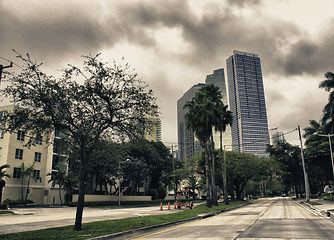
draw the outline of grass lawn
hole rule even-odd
[[[307,203],[311,205],[323,205],[321,203],[309,201],[304,201],[304,203]]]
[[[41,230],[26,232],[9,234],[5,235],[0,235],[0,239],[6,239],[11,240],[15,239],[20,240],[27,240],[46,239],[50,240],[55,239],[59,240],[78,239],[84,239],[120,232],[128,230],[151,226],[174,221],[195,217],[201,213],[210,213],[237,206],[244,205],[248,202],[244,201],[235,201],[226,206],[224,203],[219,203],[219,206],[214,206],[209,209],[205,207],[205,204],[200,205],[190,210],[189,209],[175,213],[165,215],[147,216],[138,217],[132,218],[111,220],[87,223],[82,225],[82,231],[74,231],[72,226],[60,227]]]
[[[3,214],[15,214],[11,211],[7,210],[0,210],[0,215]],[[1,237],[0,236],[0,238],[1,238]]]

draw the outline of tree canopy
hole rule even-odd
[[[101,138],[106,137],[119,139],[124,138],[132,138],[142,133],[146,120],[144,116],[155,115],[157,110],[153,93],[138,77],[136,73],[126,64],[119,65],[115,63],[111,66],[103,62],[99,54],[95,55],[84,56],[82,69],[72,65],[63,69],[63,75],[58,79],[44,73],[41,69],[42,64],[37,63],[31,59],[29,54],[25,55],[18,54],[18,58],[22,61],[22,71],[18,73],[9,73],[7,80],[10,84],[6,88],[1,90],[0,95],[8,97],[18,106],[2,123],[10,131],[22,129],[36,136],[44,134],[50,136],[56,130],[63,132],[69,148],[73,145],[79,149],[79,197],[74,230],[81,230],[81,226],[84,203],[84,185],[87,174],[87,169],[90,159],[90,155],[96,147]]]

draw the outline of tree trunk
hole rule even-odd
[[[211,181],[212,189],[211,187],[212,192],[211,197],[212,195],[212,203],[214,206],[218,206],[217,195],[217,191],[215,181],[215,156],[214,145],[213,136],[211,133],[210,142],[210,147],[209,145],[211,160]]]
[[[222,131],[220,131],[220,159],[223,166],[222,167],[223,186],[224,190],[224,201],[225,205],[228,205],[229,203],[227,187],[226,168],[226,156],[225,149],[223,150],[222,141]],[[223,151],[224,151],[224,157],[223,155]]]
[[[27,185],[26,192],[25,200],[27,201],[28,194],[30,183],[30,174],[28,177],[28,181]]]
[[[61,196],[61,185],[59,183],[59,196],[61,204],[63,204]]]
[[[78,201],[77,206],[75,223],[74,230],[79,231],[82,229],[82,218],[84,207],[85,188],[86,174],[86,165],[87,161],[89,158],[85,150],[86,149],[81,149],[81,164],[79,174],[79,184]]]
[[[209,159],[209,155],[207,145],[205,147],[205,160],[206,178],[206,194],[207,192],[206,201],[206,206],[207,208],[211,208],[212,206],[211,193],[210,188],[211,190],[210,181],[210,174]]]

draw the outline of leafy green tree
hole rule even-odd
[[[230,151],[226,151],[227,169],[227,177],[229,182],[236,194],[237,199],[242,199],[242,194],[248,182],[256,177],[258,168],[259,158],[251,154],[241,153]]]
[[[34,181],[40,181],[40,183],[42,179],[41,177],[34,174],[34,163],[30,166],[27,168],[26,169],[24,163],[21,163],[20,169],[21,187],[21,199],[23,200],[27,200],[28,195],[29,191],[31,177]],[[27,178],[27,185],[24,198],[24,179]]]
[[[328,102],[325,106],[323,110],[323,112],[322,123],[325,128],[325,133],[334,133],[334,117],[333,119],[334,113],[334,73],[330,72],[325,73],[325,80],[324,80],[319,84],[319,88],[323,88],[326,91],[330,93],[329,95]]]
[[[217,198],[215,184],[215,162],[213,140],[213,132],[212,130],[216,123],[216,121],[219,115],[219,110],[218,105],[221,104],[221,99],[222,97],[218,87],[211,85],[207,85],[201,88],[190,101],[185,104],[184,108],[189,109],[185,116],[187,128],[192,130],[199,141],[201,146],[205,153],[206,182],[207,202],[207,207],[210,208],[212,204],[217,205]]]
[[[142,133],[145,120],[144,116],[156,114],[157,107],[151,90],[146,91],[146,86],[127,65],[114,65],[110,67],[102,61],[99,55],[93,56],[84,56],[83,69],[70,65],[63,70],[63,76],[58,79],[47,75],[41,71],[41,65],[32,60],[29,55],[23,56],[18,53],[18,58],[23,60],[21,73],[10,73],[7,78],[10,83],[5,89],[0,90],[0,96],[10,97],[18,106],[15,111],[9,114],[7,119],[0,122],[12,131],[19,128],[37,136],[41,135],[50,136],[56,130],[65,134],[69,150],[77,147],[79,151],[78,158],[79,169],[78,173],[79,185],[79,195],[74,230],[81,230],[84,205],[85,186],[91,154],[97,146],[101,138],[109,136],[116,136],[120,139],[127,137],[134,137]]]
[[[2,201],[2,195],[3,187],[5,186],[5,182],[4,178],[6,177],[10,178],[10,175],[6,173],[6,172],[5,168],[9,168],[10,166],[7,164],[3,164],[5,165],[1,165],[0,168],[0,204]]]
[[[304,128],[304,138],[306,138],[305,144],[306,148],[304,152],[305,152],[305,162],[306,162],[311,192],[318,192],[320,191],[333,180],[333,173],[332,169],[330,151],[329,142],[327,137],[317,135],[316,133],[323,134],[324,128],[321,123],[311,119],[309,127]]]
[[[300,150],[299,146],[294,146],[285,141],[279,141],[275,147],[271,145],[267,147],[267,151],[274,160],[278,163],[281,170],[280,174],[282,178],[283,183],[289,188],[294,187],[297,197],[302,193],[303,179],[303,171],[301,163]]]

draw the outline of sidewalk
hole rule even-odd
[[[325,200],[321,198],[322,199],[310,199],[310,202],[315,202],[320,204],[318,205],[313,205],[309,204],[303,200],[299,200],[298,202],[303,204],[308,207],[315,210],[323,215],[327,217],[330,217],[333,222],[334,220],[334,212],[328,210],[334,210],[334,203],[333,201]]]
[[[30,231],[54,227],[66,226],[74,224],[76,212],[76,207],[57,206],[59,207],[49,207],[15,208],[10,208],[15,214],[0,215],[0,235],[5,234],[19,232]],[[83,214],[83,223],[86,223],[96,221],[110,220],[124,218],[136,217],[141,216],[154,215],[169,214],[174,212],[183,211],[176,209],[171,205],[171,210],[167,210],[167,205],[163,205],[163,211],[160,210],[160,206],[139,207],[129,208],[130,207],[122,208],[95,208],[85,207]]]

